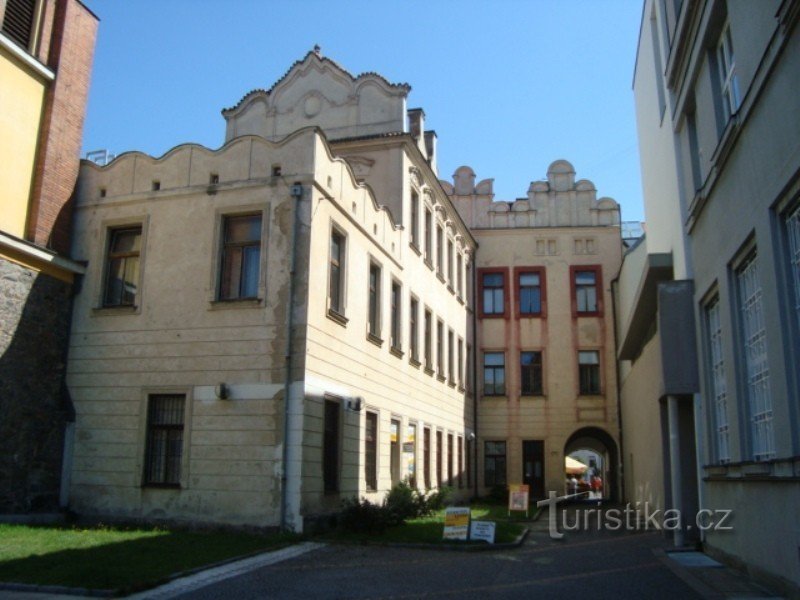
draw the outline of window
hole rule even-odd
[[[785,220],[788,240],[790,269],[792,274],[794,294],[794,309],[796,314],[798,327],[800,327],[800,204],[789,215]]]
[[[433,373],[432,339],[432,314],[430,310],[425,310],[424,317],[424,327],[425,361],[425,368],[429,373]]]
[[[463,260],[460,254],[457,254],[456,259],[456,283],[457,293],[458,297],[463,299]]]
[[[448,433],[447,438],[447,484],[452,487],[454,482],[453,457],[453,434]]]
[[[600,394],[600,382],[599,351],[579,351],[579,393],[582,395],[593,395]]]
[[[484,449],[484,485],[488,487],[506,485],[506,442],[502,441],[486,441]]]
[[[455,385],[455,355],[454,332],[450,329],[448,332],[448,345],[447,349],[448,355],[447,362],[448,360],[448,383],[451,385]]]
[[[381,267],[372,262],[369,269],[368,288],[369,299],[368,297],[368,333],[370,337],[376,340],[380,340],[380,310],[381,276]]]
[[[543,312],[543,301],[544,273],[543,269],[529,270],[521,270],[517,272],[517,285],[518,311],[520,316],[540,316]]]
[[[714,442],[715,456],[718,462],[726,462],[730,461],[729,446],[729,431],[727,411],[727,396],[721,332],[721,328],[718,298],[714,298],[705,308],[707,335],[709,350],[709,361],[711,385],[711,395],[713,399],[714,407],[713,411],[715,436]]]
[[[377,448],[378,416],[376,413],[367,411],[366,414],[365,437],[365,475],[366,489],[369,491],[377,491]]]
[[[724,119],[726,123],[734,113],[735,114],[741,104],[741,100],[735,62],[731,33],[729,24],[726,24],[721,35],[717,50],[717,60],[722,98],[722,104]]]
[[[465,465],[467,485],[468,488],[471,488],[472,484],[472,461],[473,445],[472,440],[468,439],[466,443],[466,448]]]
[[[338,491],[339,457],[339,423],[340,411],[339,402],[334,400],[325,399],[324,404],[324,423],[323,452],[322,461],[323,471],[324,491],[329,493]]]
[[[330,258],[329,271],[329,309],[336,314],[340,315],[344,315],[344,276],[346,249],[346,241],[344,236],[338,231],[333,229],[331,233]]]
[[[466,371],[467,375],[466,380],[466,388],[468,392],[472,392],[474,388],[473,387],[473,377],[474,373],[472,361],[472,345],[468,343],[466,345]]]
[[[443,241],[444,235],[443,228],[437,224],[436,233],[436,250],[437,260],[436,264],[439,275],[443,275],[444,271],[443,255],[444,253],[444,245]]]
[[[401,350],[401,285],[393,280],[391,288],[391,337],[390,341],[392,349]]]
[[[424,221],[425,235],[425,261],[428,266],[432,266],[432,253],[433,249],[432,238],[432,214],[430,210],[426,208],[425,211]]]
[[[505,394],[505,380],[504,353],[500,352],[486,352],[484,355],[484,396],[501,396]]]
[[[261,214],[241,216],[228,216],[223,219],[223,245],[219,295],[220,300],[228,300],[250,298],[257,298],[258,292],[261,241],[261,230],[262,218]]]
[[[127,228],[111,230],[108,253],[105,287],[103,306],[132,306],[136,305],[139,277],[139,270],[142,227]]]
[[[430,428],[425,427],[423,433],[423,472],[425,489],[431,489],[431,471],[430,467],[431,453],[431,433]]]
[[[410,205],[411,215],[410,221],[411,225],[411,243],[414,247],[418,247],[419,243],[419,196],[416,191],[411,191],[411,201]]]
[[[472,307],[473,305],[472,290],[473,292],[472,269],[471,265],[468,260],[465,260],[465,284],[466,296],[465,300],[468,307]]]
[[[482,312],[484,316],[492,316],[503,315],[505,311],[505,295],[504,291],[505,285],[505,275],[501,272],[483,272],[481,275],[482,299]]]
[[[456,464],[458,487],[463,488],[463,471],[462,467],[463,461],[463,438],[459,436],[457,439],[457,459]]]
[[[539,351],[525,351],[520,353],[521,373],[521,394],[525,396],[543,395],[542,358],[542,353]]]
[[[419,358],[418,335],[418,321],[419,303],[417,299],[412,296],[410,300],[409,319],[409,349],[410,359],[415,362],[418,362]]]
[[[743,261],[736,273],[741,327],[742,352],[746,368],[747,393],[751,431],[751,451],[753,460],[765,460],[775,456],[772,406],[766,335],[762,301],[762,291],[758,277],[757,256],[754,252]]]
[[[392,485],[394,485],[400,481],[400,421],[398,420],[392,419],[390,423],[390,473]]]
[[[455,287],[454,284],[454,253],[453,244],[452,240],[448,239],[447,242],[447,278],[451,289]]]
[[[144,485],[165,486],[179,486],[180,482],[183,445],[185,395],[151,395],[148,400],[147,431],[144,481]]]
[[[445,380],[444,368],[445,370],[444,357],[444,322],[438,319],[437,326],[437,332],[436,330],[437,338],[437,375],[440,380]]]
[[[440,488],[444,484],[443,475],[443,436],[442,431],[436,431],[436,472],[437,484]]]
[[[0,15],[2,18],[2,33],[6,35],[25,49],[29,50],[34,37],[37,0],[6,0],[4,15],[2,4],[0,2]]]
[[[407,429],[406,438],[403,445],[404,458],[403,463],[405,466],[407,479],[410,487],[417,488],[416,473],[416,434],[417,428],[416,424],[408,424]]]
[[[588,314],[595,315],[600,313],[600,300],[598,292],[600,288],[600,267],[581,267],[579,268],[571,267],[572,279],[574,298],[574,314]]]
[[[459,337],[458,342],[458,353],[457,357],[458,361],[457,370],[458,383],[463,390],[464,386],[464,344],[463,339]]]

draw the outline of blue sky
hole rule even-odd
[[[495,178],[495,200],[509,200],[525,196],[530,181],[544,179],[549,163],[564,157],[576,167],[577,177],[593,180],[600,196],[613,196],[622,206],[624,220],[640,220],[643,215],[633,96],[631,87],[642,4],[633,0],[542,0],[481,2],[432,0],[426,2],[279,0],[83,0],[101,18],[84,139],[84,149],[139,150],[158,156],[182,142],[196,142],[216,149],[224,139],[224,121],[219,113],[254,88],[268,88],[315,45],[351,72],[377,71],[393,82],[408,82],[412,87],[408,105],[425,109],[427,127],[438,131],[439,177],[449,181],[457,166],[469,164],[479,179]]]

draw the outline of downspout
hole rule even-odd
[[[290,187],[290,195],[294,201],[294,220],[290,244],[289,296],[287,314],[285,356],[284,411],[284,431],[282,454],[281,494],[281,529],[294,531],[293,525],[289,523],[288,492],[287,487],[288,479],[287,475],[291,429],[290,425],[291,407],[291,390],[293,359],[293,339],[294,313],[296,284],[297,240],[299,236],[300,220],[300,204],[303,194],[303,187],[298,181]]]
[[[619,276],[621,273],[621,265],[620,271],[617,275],[611,282],[611,290],[612,310],[614,334],[614,356],[616,380],[617,422],[618,429],[619,449],[618,463],[617,467],[618,471],[618,480],[617,485],[619,494],[618,501],[625,499],[625,490],[624,483],[625,479],[624,460],[624,440],[622,420],[621,391],[621,383],[620,362],[617,351],[617,334],[618,330],[617,313],[617,307],[615,289],[619,284]]]
[[[475,437],[473,448],[473,475],[474,495],[477,499],[479,491],[478,475],[479,471],[478,464],[478,433],[479,429],[478,414],[477,365],[478,344],[477,317],[476,311],[477,305],[476,301],[477,279],[477,274],[476,261],[473,259],[472,278],[472,285],[470,303],[472,307],[472,325],[473,329],[472,376],[471,380],[473,407],[473,426]],[[477,256],[478,245],[476,241],[475,252],[475,256]]]

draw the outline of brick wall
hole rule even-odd
[[[68,339],[71,285],[0,258],[0,416],[0,513],[36,512],[51,511],[58,508],[64,428],[66,421],[71,415],[71,404],[65,394],[65,353]]]
[[[70,201],[78,174],[83,129],[98,22],[96,17],[76,0],[56,0],[46,5],[45,18],[53,18],[43,25],[43,42],[49,41],[49,50],[40,49],[39,55],[57,75],[48,90],[45,100],[27,234],[28,239],[39,245],[50,247],[62,253],[68,253],[71,222],[71,208]]]

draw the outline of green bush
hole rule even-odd
[[[391,515],[385,506],[374,504],[365,499],[360,500],[353,498],[342,501],[342,512],[340,516],[340,525],[344,530],[360,533],[380,534],[392,523]]]
[[[394,524],[400,525],[408,519],[413,519],[420,515],[420,510],[419,493],[409,485],[407,481],[403,480],[393,486],[386,498],[384,505],[388,510]]]
[[[446,506],[452,495],[453,489],[447,486],[443,486],[430,492],[425,496],[423,497],[425,502],[425,514],[430,514],[442,510]]]

